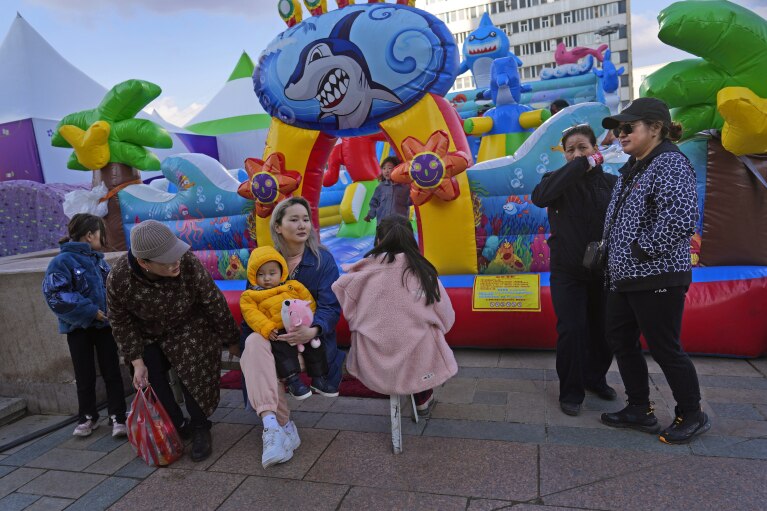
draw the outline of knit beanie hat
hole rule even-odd
[[[155,220],[146,220],[134,226],[130,233],[130,250],[134,257],[159,263],[168,264],[178,261],[189,250],[190,246],[176,237],[170,229],[162,223]]]

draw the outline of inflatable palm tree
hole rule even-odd
[[[113,87],[96,108],[70,114],[63,118],[57,127],[52,140],[52,146],[70,148],[74,150],[67,165],[70,169],[93,172],[93,186],[105,183],[108,193],[102,200],[108,200],[108,212],[105,218],[108,241],[112,250],[127,250],[117,193],[127,185],[140,183],[140,170],[160,170],[160,162],[156,155],[144,147],[171,148],[172,139],[165,129],[150,120],[134,118],[138,113],[161,93],[161,87],[149,82],[140,80],[128,80]]]

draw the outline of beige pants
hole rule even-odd
[[[245,345],[240,361],[240,366],[244,376],[249,402],[259,415],[263,412],[274,412],[280,425],[284,426],[290,419],[290,414],[284,390],[277,377],[274,358],[272,354],[270,342],[258,333],[253,333],[247,337]]]

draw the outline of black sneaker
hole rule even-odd
[[[302,382],[298,374],[294,374],[289,376],[285,379],[285,383],[287,387],[288,391],[295,399],[299,400],[303,400],[308,398],[312,396],[312,392],[310,388]]]
[[[319,377],[313,377],[312,380],[311,389],[325,397],[336,397],[339,395],[338,388],[331,385],[328,381],[323,375]]]
[[[659,436],[660,441],[669,444],[684,444],[690,442],[694,437],[704,433],[711,428],[711,423],[706,413],[701,410],[685,414],[681,414],[677,406],[675,409],[676,417],[671,425],[662,431]]]
[[[617,392],[613,388],[606,384],[603,386],[586,386],[584,389],[595,394],[602,400],[612,401],[617,398]]]
[[[208,458],[212,451],[211,433],[208,427],[202,426],[204,427],[195,427],[192,431],[192,441],[191,460],[197,462],[202,461]]]
[[[564,413],[571,416],[577,416],[580,412],[581,408],[581,404],[577,403],[572,403],[564,402],[560,401],[560,407],[563,412]]]
[[[603,413],[601,416],[601,422],[607,426],[619,428],[628,428],[652,434],[659,432],[660,428],[651,403],[643,405],[634,405],[630,404],[620,411],[611,413]]]

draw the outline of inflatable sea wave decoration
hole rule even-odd
[[[149,185],[132,185],[120,191],[118,196],[122,213],[125,236],[129,241],[129,231],[135,224],[148,219],[153,219],[164,223],[181,239],[187,243],[215,279],[245,279],[249,251],[256,247],[252,218],[253,202],[240,197],[237,193],[239,182],[217,161],[205,155],[196,153],[183,153],[165,159],[161,166],[162,174],[179,189],[176,193],[168,193]]]
[[[565,64],[559,65],[553,68],[542,68],[540,75],[541,80],[547,80],[555,78],[561,78],[569,76],[579,76],[591,72],[594,66],[594,58],[592,55],[588,55],[584,60],[576,64]]]

